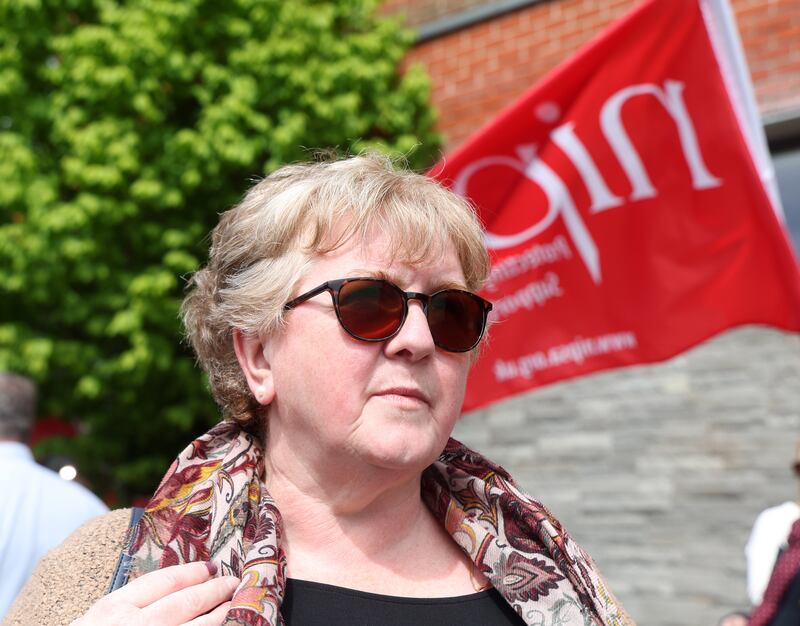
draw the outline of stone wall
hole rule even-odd
[[[800,337],[775,330],[751,326],[731,331],[671,360],[657,365],[628,368],[546,387],[465,416],[454,435],[504,465],[525,489],[544,502],[597,561],[617,595],[639,624],[647,626],[713,626],[726,611],[746,608],[744,545],[755,517],[763,508],[797,497],[797,484],[789,468],[800,429]]]

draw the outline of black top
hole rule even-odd
[[[800,570],[795,575],[789,587],[782,598],[777,611],[769,626],[797,626],[800,622]]]
[[[329,626],[336,625],[359,626],[517,626],[525,624],[494,588],[464,596],[437,598],[410,598],[375,594],[319,583],[293,579],[287,579],[285,598],[281,607],[286,626]]]

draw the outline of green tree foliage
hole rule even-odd
[[[177,315],[184,277],[204,261],[208,233],[221,212],[237,201],[253,179],[287,162],[308,158],[310,149],[330,147],[349,152],[369,148],[409,154],[412,166],[427,165],[438,148],[426,79],[420,70],[397,71],[412,38],[394,20],[376,17],[370,0],[291,1],[283,0],[0,0],[0,368],[29,374],[40,383],[42,412],[80,422],[83,436],[59,445],[77,458],[98,491],[118,493],[122,501],[151,491],[172,458],[190,438],[218,420],[218,413],[182,337]]]

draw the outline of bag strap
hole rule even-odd
[[[134,531],[144,511],[144,507],[132,507],[131,513],[124,546],[120,553],[109,588],[107,593],[111,593],[127,584],[129,577],[129,566],[132,558],[129,552],[129,549],[135,535]]]

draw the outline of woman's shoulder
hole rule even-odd
[[[44,626],[66,625],[87,611],[90,606],[106,592],[125,541],[131,514],[131,509],[117,509],[87,521],[62,543],[50,551],[42,558],[4,619],[3,626],[22,626],[28,624],[40,624]]]

